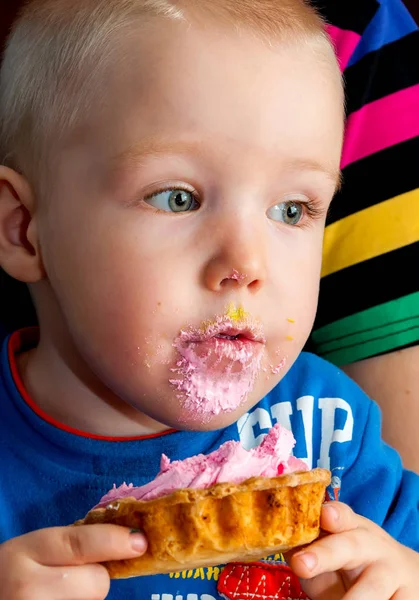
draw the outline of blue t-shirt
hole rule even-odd
[[[142,486],[157,474],[162,452],[176,461],[199,453],[209,453],[228,440],[238,440],[248,449],[260,443],[267,431],[277,422],[292,430],[296,440],[294,454],[310,466],[331,469],[332,482],[327,494],[351,505],[355,511],[381,525],[400,542],[419,551],[419,476],[403,469],[398,454],[380,440],[380,410],[345,374],[321,359],[309,354],[302,354],[282,381],[248,413],[226,429],[210,432],[177,432],[131,441],[108,441],[74,433],[53,422],[40,412],[27,395],[18,378],[13,356],[25,345],[25,335],[17,334],[5,341],[1,354],[0,384],[0,542],[39,528],[67,525],[83,517],[113,485],[129,482]],[[261,576],[255,576],[254,566],[235,565],[227,571],[220,568],[207,568],[163,576],[145,577],[113,582],[109,598],[115,600],[209,600],[219,598],[218,585],[230,600],[239,598],[245,570],[247,589],[260,585]],[[274,571],[272,587],[278,584],[284,591],[283,599],[292,596],[285,588],[280,571]],[[256,567],[267,570],[271,573],[274,562]],[[282,600],[277,592],[264,595]]]

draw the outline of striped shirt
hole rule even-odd
[[[311,350],[340,365],[416,344],[419,340],[419,29],[401,0],[314,0],[329,24],[329,32],[334,42],[346,82],[347,124],[342,160],[344,183],[332,204],[325,235],[324,260],[318,314],[310,345]]]

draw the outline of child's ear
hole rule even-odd
[[[35,201],[31,187],[26,179],[14,170],[4,166],[0,166],[0,265],[11,277],[26,283],[34,283],[44,278],[44,273],[38,240],[36,221],[34,217]]]

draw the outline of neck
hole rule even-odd
[[[17,358],[18,371],[28,393],[41,410],[57,421],[68,427],[90,434],[109,437],[134,437],[158,433],[168,429],[165,425],[153,420],[146,415],[136,410],[116,396],[87,368],[65,331],[61,330],[53,336],[48,335],[43,328],[39,345],[34,349],[20,354]]]

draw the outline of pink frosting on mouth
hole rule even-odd
[[[103,497],[97,507],[103,507],[116,500],[127,497],[132,497],[139,500],[149,500],[168,495],[177,489],[192,488],[204,489],[221,482],[240,483],[254,476],[273,477],[286,473],[308,470],[307,464],[291,455],[295,442],[294,438],[291,432],[277,424],[269,432],[259,446],[248,451],[241,446],[240,442],[230,441],[225,443],[217,450],[208,455],[199,455],[180,461],[171,462],[165,455],[162,456],[160,472],[154,480],[144,486],[136,487],[124,484],[117,488],[116,486]]]
[[[173,344],[180,356],[176,366],[172,371],[177,375],[169,382],[177,389],[187,416],[193,413],[205,421],[223,412],[231,412],[237,409],[246,399],[253,386],[259,370],[264,348],[264,337],[258,326],[253,323],[246,323],[241,327],[231,318],[225,316],[218,318],[211,324],[202,329],[191,329],[181,332]],[[237,335],[239,339],[228,339]]]

